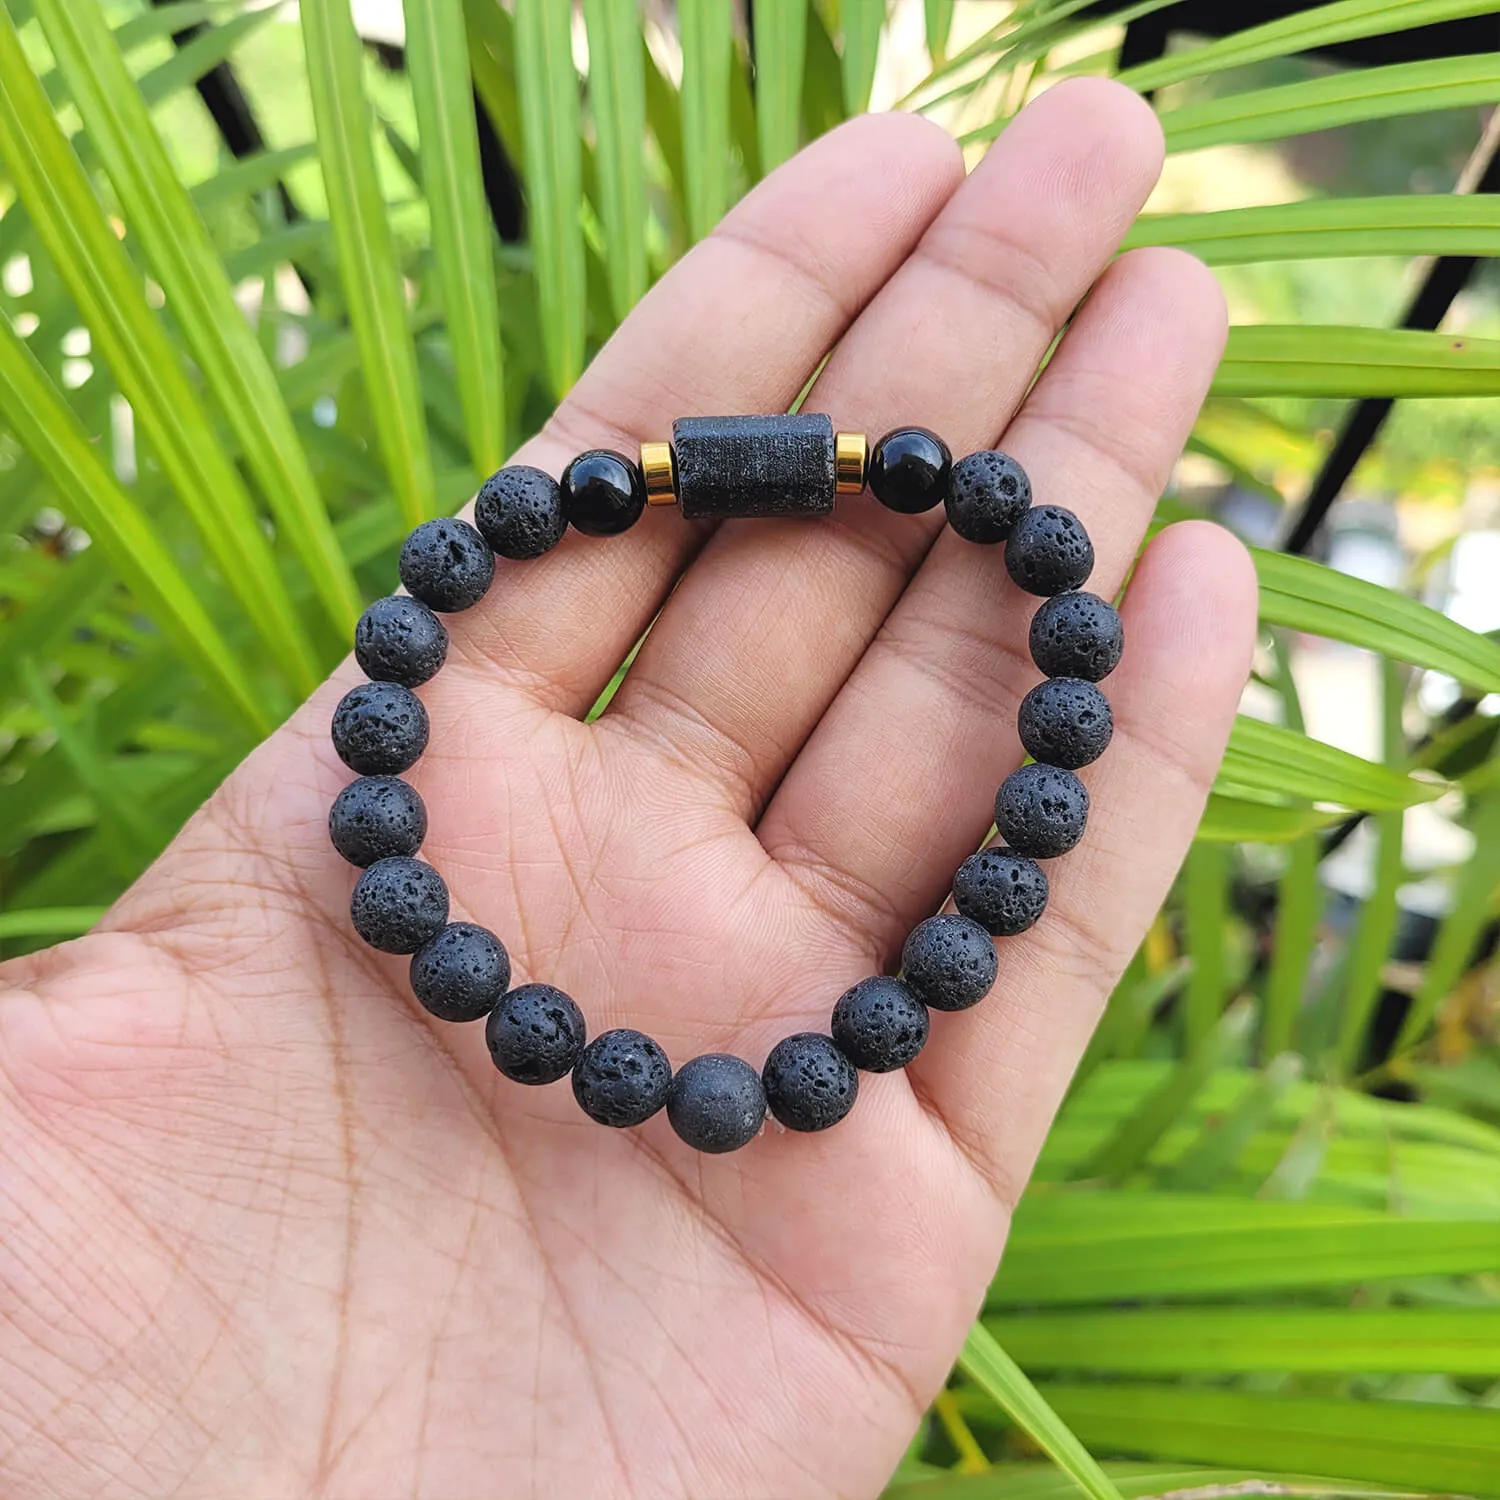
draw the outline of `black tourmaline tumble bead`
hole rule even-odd
[[[1033,617],[1028,638],[1032,658],[1038,669],[1050,676],[1066,676],[1098,682],[1111,673],[1118,664],[1123,652],[1123,626],[1117,610],[1093,593],[1070,591],[1045,600]]]
[[[814,1132],[828,1129],[845,1118],[857,1099],[858,1079],[855,1067],[828,1036],[815,1033],[797,1033],[780,1040],[770,1053],[762,1071],[762,1082],[770,1111],[785,1128],[801,1132]]]
[[[990,991],[998,971],[998,957],[988,932],[973,920],[959,914],[941,914],[926,919],[913,929],[902,950],[903,980],[929,1008],[947,1012],[964,1010],[979,1002]]]
[[[1051,596],[1079,588],[1088,578],[1094,563],[1093,546],[1083,525],[1072,512],[1058,506],[1046,505],[1029,508],[1016,524],[1006,547],[1005,560],[1008,572],[1017,585],[1033,595]]]
[[[914,1060],[928,1040],[929,1024],[927,1009],[911,987],[896,977],[877,976],[862,980],[844,993],[833,1009],[831,1028],[834,1043],[862,1071],[882,1073],[898,1070]]]
[[[495,471],[480,489],[475,506],[475,525],[496,555],[512,560],[528,560],[541,556],[559,543],[568,528],[559,483],[543,471],[529,465],[510,465]]]
[[[945,443],[928,429],[906,426],[889,432],[876,443],[870,457],[867,480],[868,488],[886,509],[905,514],[926,512],[944,501],[948,494],[952,462],[951,454]]]
[[[1047,876],[1035,860],[1004,847],[992,847],[967,858],[956,872],[953,889],[957,910],[995,936],[1012,937],[1032,927],[1044,912],[1050,892]]]
[[[408,592],[439,612],[458,612],[476,605],[487,592],[494,575],[494,555],[489,545],[474,527],[457,518],[442,518],[421,523],[405,539],[398,562],[400,578]]]
[[[583,1111],[598,1123],[621,1128],[635,1126],[650,1118],[665,1105],[672,1075],[670,1064],[662,1048],[651,1038],[635,1030],[620,1028],[603,1033],[584,1048],[572,1069],[573,1093]]]
[[[669,1121],[680,1138],[689,1146],[704,1153],[721,1154],[742,1148],[760,1132],[766,1111],[766,1099],[760,1076],[747,1062],[728,1054],[705,1054],[688,1061],[672,1078],[666,1104]]]
[[[610,536],[624,532],[638,520],[646,504],[644,479],[637,465],[616,452],[601,449],[588,451],[574,458],[564,470],[560,483],[562,509],[567,521],[585,535]]]
[[[1096,760],[1103,754],[1112,737],[1113,721],[1109,701],[1093,683],[1077,678],[1055,677],[1038,684],[1023,699],[1018,714],[1018,732],[1026,751],[1038,761],[1073,771]]]
[[[356,931],[371,946],[388,953],[411,954],[435,937],[446,925],[449,903],[447,888],[437,870],[420,861],[400,856],[377,861],[360,876],[351,898],[351,916]]]
[[[475,924],[460,922],[450,924],[414,953],[410,968],[410,982],[415,995],[427,1010],[440,1019],[457,1023],[474,1021],[488,1015],[510,984],[510,960],[502,943],[493,933]]]
[[[526,1085],[548,1085],[570,1073],[585,1045],[585,1018],[570,996],[550,985],[537,983],[515,987],[504,995],[491,1012],[486,1027],[486,1043],[495,1066],[507,1078]]]
[[[427,814],[421,798],[412,786],[393,776],[367,776],[344,786],[329,811],[329,834],[334,847],[348,862],[363,868],[385,858],[414,855],[427,833]]]
[[[835,495],[835,434],[827,414],[799,413],[795,415],[679,418],[672,427],[679,507],[685,520],[760,517],[806,517],[832,513]]]
[[[1030,481],[1023,468],[1010,456],[998,450],[987,450],[967,455],[953,466],[946,506],[947,522],[957,535],[974,543],[993,544],[1005,541],[1030,507],[1032,496]]]
[[[1004,842],[1017,852],[1036,859],[1060,856],[1072,849],[1083,836],[1089,805],[1088,793],[1079,779],[1070,771],[1041,764],[1027,764],[1009,775],[996,793],[995,824]]]
[[[362,670],[373,680],[395,682],[411,689],[431,679],[444,664],[449,640],[445,628],[433,612],[418,599],[402,595],[393,595],[374,601],[362,614],[356,626],[354,641],[355,656]]]
[[[396,683],[374,682],[354,687],[337,705],[332,720],[332,739],[337,752],[346,765],[360,775],[395,775],[410,768],[422,754],[428,742],[429,724],[424,706],[409,689]]]

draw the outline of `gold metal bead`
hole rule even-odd
[[[639,464],[645,483],[647,503],[651,505],[669,505],[677,503],[675,465],[672,445],[667,442],[645,442],[640,445]]]
[[[835,437],[835,492],[839,494],[858,494],[864,489],[866,480],[867,446],[865,434],[857,432],[836,432]]]

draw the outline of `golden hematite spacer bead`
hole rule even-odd
[[[857,494],[863,490],[866,482],[867,446],[865,434],[857,432],[837,432],[835,436],[835,492],[839,494]]]
[[[645,484],[647,503],[651,505],[671,505],[677,502],[675,465],[672,445],[667,442],[645,442],[640,445],[639,463]]]

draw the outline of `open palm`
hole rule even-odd
[[[1185,524],[1155,538],[1129,588],[1125,663],[1108,683],[1119,727],[1109,756],[1088,773],[1095,813],[1081,848],[1053,867],[1053,902],[1039,927],[1002,945],[996,990],[977,1010],[935,1017],[928,1051],[905,1073],[865,1078],[851,1119],[821,1136],[776,1130],[728,1158],[694,1155],[660,1117],[631,1132],[592,1125],[563,1086],[526,1090],[494,1072],[479,1027],[434,1023],[412,1001],[403,963],[363,948],[347,923],[352,873],[327,846],[325,812],[347,775],[326,739],[331,707],[357,676],[348,666],[241,768],[93,935],[0,970],[0,1489],[43,1496],[850,1496],[876,1493],[948,1368],[996,1264],[1012,1208],[1103,999],[1153,914],[1192,834],[1244,678],[1253,626],[1253,582],[1243,551],[1213,527]],[[611,542],[573,535],[539,562],[503,564],[485,603],[453,618],[449,667],[424,690],[434,742],[414,777],[431,813],[426,855],[448,878],[455,912],[501,934],[520,978],[555,982],[580,1000],[592,1033],[626,1023],[656,1035],[674,1062],[725,1049],[758,1063],[782,1034],[819,1028],[848,983],[891,967],[907,929],[942,903],[955,866],[984,837],[994,785],[1019,760],[1014,705],[1036,678],[1023,647],[1030,608],[990,549],[858,499],[830,522],[740,522],[710,532],[657,512]],[[966,181],[952,141],[912,117],[867,117],[818,142],[761,186],[645,300],[522,459],[556,472],[576,450],[666,436],[674,415],[785,410],[832,347],[806,406],[869,433],[918,421],[964,452],[1000,441],[1028,467],[1038,497],[1076,508],[1094,534],[1099,593],[1120,585],[1218,357],[1224,312],[1212,278],[1174,251],[1111,256],[1159,170],[1161,139],[1148,108],[1116,85],[1076,81],[1031,105]],[[656,623],[610,709],[591,726],[582,717],[653,617]],[[1092,286],[1036,387],[1034,370]]]

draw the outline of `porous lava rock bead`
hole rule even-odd
[[[1006,547],[1005,558],[1007,570],[1015,583],[1031,594],[1050,596],[1079,588],[1088,578],[1094,564],[1094,549],[1083,523],[1070,511],[1056,505],[1032,506],[1017,521]]]
[[[409,689],[397,683],[373,682],[356,686],[337,704],[332,721],[332,741],[341,760],[359,775],[395,775],[411,767],[427,747],[430,723],[424,706]]]
[[[728,1054],[704,1054],[690,1060],[672,1076],[666,1103],[668,1118],[677,1135],[690,1147],[707,1154],[721,1154],[742,1148],[760,1132],[766,1112],[766,1099],[760,1076],[747,1062]]]
[[[999,450],[986,450],[967,455],[953,466],[945,507],[948,524],[957,535],[974,543],[993,544],[1005,541],[1032,504],[1032,493],[1029,478],[1020,464]]]
[[[1105,695],[1092,683],[1079,678],[1055,677],[1038,684],[1023,699],[1018,712],[1018,733],[1025,748],[1037,761],[1073,771],[1089,764],[1101,757],[1111,740],[1113,727],[1112,711]]]
[[[510,560],[530,560],[542,555],[560,543],[568,524],[563,510],[561,491],[557,481],[543,471],[528,465],[509,465],[494,472],[481,488],[475,503],[475,526],[495,553]]]
[[[562,508],[567,521],[577,530],[590,536],[610,536],[622,533],[638,520],[646,504],[645,483],[638,466],[622,455],[610,450],[589,450],[575,457],[564,470],[560,483]]]
[[[925,919],[912,930],[902,950],[902,979],[928,1008],[948,1012],[964,1010],[981,1001],[992,987],[998,971],[998,958],[989,933],[976,922],[960,914],[944,913]]]
[[[1004,842],[1015,851],[1035,859],[1057,857],[1074,848],[1084,833],[1089,805],[1088,792],[1072,771],[1036,763],[1023,766],[1006,778],[996,794],[995,824]]]
[[[431,679],[444,664],[448,646],[447,632],[434,613],[418,599],[403,595],[393,595],[374,601],[362,614],[355,628],[354,649],[359,666],[371,680],[395,682],[411,689]]]
[[[496,935],[476,923],[458,922],[449,924],[414,953],[410,967],[410,983],[417,998],[428,1011],[440,1019],[456,1023],[471,1022],[487,1016],[510,984],[510,961],[506,950]]]
[[[394,776],[366,776],[344,786],[329,811],[329,836],[340,856],[362,869],[382,859],[415,854],[427,832],[427,814],[420,795],[410,785]]]
[[[952,466],[951,451],[937,435],[922,427],[904,427],[889,432],[874,445],[868,466],[867,483],[872,494],[886,509],[905,514],[923,513],[943,502],[947,495]]]
[[[866,1072],[885,1073],[903,1068],[918,1055],[927,1041],[930,1023],[927,1008],[908,984],[891,976],[875,976],[859,981],[841,996],[832,1013],[831,1030],[834,1043],[856,1067]]]
[[[1033,926],[1045,911],[1050,889],[1046,874],[1035,860],[1004,847],[993,847],[966,858],[955,874],[953,890],[957,910],[993,936],[1016,936]]]
[[[408,592],[434,610],[447,613],[460,612],[478,603],[484,596],[493,578],[495,563],[491,547],[474,527],[459,518],[440,518],[421,523],[406,538],[399,557],[398,567],[401,580]]]
[[[664,1051],[651,1037],[626,1027],[604,1032],[583,1048],[572,1070],[572,1086],[576,1100],[587,1115],[599,1123],[618,1128],[637,1126],[658,1112],[665,1104],[673,1073]]]
[[[370,946],[388,953],[412,954],[437,935],[446,925],[450,901],[446,885],[436,870],[422,861],[407,857],[392,857],[375,862],[360,876],[351,899],[351,917],[356,931]]]
[[[584,1048],[587,1033],[582,1012],[569,995],[550,985],[535,982],[509,990],[496,1004],[486,1023],[486,1043],[495,1066],[505,1077],[522,1084],[534,1086],[550,1084],[570,1073]]]
[[[1047,599],[1034,614],[1029,631],[1029,647],[1034,664],[1048,676],[1069,677],[1098,682],[1111,673],[1121,660],[1124,642],[1123,626],[1118,612],[1102,598],[1086,591],[1069,591]]]
[[[845,1118],[857,1100],[858,1076],[855,1067],[828,1036],[816,1033],[795,1033],[779,1041],[768,1056],[761,1075],[768,1107],[777,1121],[790,1130],[809,1133],[828,1129]]]

